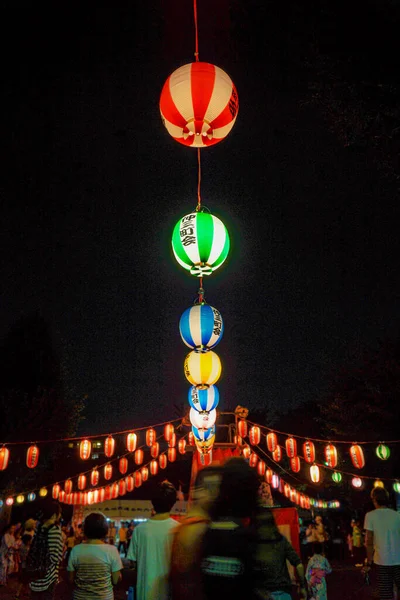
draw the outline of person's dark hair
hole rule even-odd
[[[323,544],[319,542],[314,542],[313,545],[313,550],[314,554],[323,554],[324,549],[323,548]]]
[[[263,508],[258,512],[256,520],[256,525],[259,538],[261,542],[266,542],[277,541],[281,539],[282,535],[277,527],[273,513],[270,508]]]
[[[47,499],[42,500],[40,506],[39,513],[40,511],[40,519],[42,522],[47,520],[51,518],[55,514],[59,515],[61,512],[61,507],[58,501],[54,500],[50,498],[45,498]]]
[[[371,499],[376,501],[375,502],[380,506],[388,506],[389,504],[389,495],[386,489],[381,487],[377,487],[372,489],[371,494]]]
[[[258,495],[259,481],[255,472],[243,458],[232,458],[226,462],[223,468],[219,492],[218,496],[211,511],[212,519],[227,516],[241,518],[254,516],[258,507]]]
[[[106,517],[100,513],[91,513],[85,518],[83,527],[85,538],[92,539],[104,539],[107,535],[109,529]]]
[[[26,546],[31,540],[32,542],[32,536],[28,534],[23,534],[21,540]]]
[[[151,500],[153,506],[156,513],[165,513],[170,512],[173,506],[176,502],[176,496],[177,498],[176,490],[172,483],[168,481],[164,481],[158,485],[156,490]]]

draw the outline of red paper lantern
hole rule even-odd
[[[94,492],[92,491],[88,491],[87,496],[87,503],[88,505],[92,505],[94,502]]]
[[[28,468],[34,468],[37,466],[39,458],[39,448],[35,445],[33,445],[28,448],[26,459],[26,464]]]
[[[91,475],[91,485],[95,487],[96,486],[98,485],[99,479],[99,473],[97,469],[96,468],[92,470]]]
[[[300,494],[300,507],[304,509],[305,507],[305,498],[303,494]]]
[[[354,477],[351,482],[354,488],[360,489],[361,488],[363,484],[362,479],[358,477]]]
[[[126,486],[126,488],[128,492],[132,492],[134,488],[134,477],[131,475],[130,475],[125,478]]]
[[[4,471],[7,468],[9,460],[9,453],[10,455],[8,448],[7,448],[3,446],[0,450],[0,471]]]
[[[135,482],[135,486],[136,488],[141,486],[142,484],[142,477],[140,471],[136,471],[134,475]]]
[[[61,489],[59,484],[54,484],[52,488],[52,495],[53,499],[58,499],[60,494]]]
[[[310,477],[312,482],[315,483],[319,483],[320,479],[320,470],[318,466],[319,465],[312,465],[310,468]]]
[[[112,457],[115,451],[115,440],[112,436],[108,436],[105,441],[104,448],[105,456],[109,458]]]
[[[278,489],[280,484],[280,479],[278,475],[274,473],[273,474],[271,480],[271,484],[274,489]]]
[[[242,419],[238,421],[238,435],[242,438],[246,437],[248,433],[248,428],[247,421],[243,419]]]
[[[12,506],[14,503],[14,498],[12,497],[8,497],[5,502],[7,506]]]
[[[128,469],[128,461],[126,457],[122,457],[119,461],[119,470],[121,474],[126,474]]]
[[[307,463],[312,464],[315,460],[316,453],[315,452],[315,447],[314,443],[308,440],[307,441],[303,443],[303,453],[304,459]]]
[[[167,466],[168,460],[166,455],[165,454],[161,454],[159,457],[159,464],[161,469],[165,469]]]
[[[354,467],[360,469],[362,469],[365,465],[365,461],[364,454],[363,450],[360,445],[355,444],[350,447],[350,456]]]
[[[298,473],[300,470],[301,466],[300,462],[300,458],[297,456],[295,456],[290,459],[290,465],[293,472]]]
[[[104,466],[104,477],[107,481],[111,479],[113,474],[113,466],[109,463]]]
[[[168,443],[169,448],[175,448],[176,444],[176,435],[177,434],[173,433]]]
[[[282,458],[282,450],[280,446],[279,447],[278,445],[272,453],[272,457],[275,462],[280,462]]]
[[[329,467],[334,468],[337,466],[338,459],[336,447],[332,444],[328,444],[324,449],[325,459],[326,462]]]
[[[149,448],[150,447],[156,442],[156,431],[152,428],[151,428],[146,431],[146,444]]]
[[[289,484],[285,483],[284,486],[284,493],[285,497],[290,498],[290,496],[291,488]]]
[[[143,463],[144,457],[144,453],[142,449],[140,448],[135,451],[135,459],[134,457],[135,463],[136,465],[140,465]]]
[[[89,439],[85,439],[80,442],[80,458],[83,460],[87,460],[91,457],[91,453],[92,445],[90,440]]]
[[[84,474],[80,474],[78,478],[78,489],[80,490],[84,490],[86,487],[86,477]]]
[[[118,486],[118,491],[120,496],[124,496],[126,493],[126,484],[124,480],[123,479],[119,481]]]
[[[250,428],[249,435],[249,440],[252,445],[257,445],[260,443],[261,437],[261,432],[259,427],[257,426],[253,426]]]
[[[142,466],[141,472],[142,478],[142,482],[144,482],[148,480],[149,476],[149,471],[148,467],[144,466],[143,468]]]
[[[189,445],[194,446],[195,446],[195,439],[194,435],[192,431],[190,431],[188,435],[188,441]]]
[[[309,510],[311,505],[310,499],[307,495],[305,498],[305,508]]]
[[[59,502],[65,503],[66,499],[66,495],[65,491],[60,489],[59,493],[57,499],[58,497]]]
[[[180,454],[185,454],[186,452],[186,440],[184,439],[180,439],[178,443],[178,450]]]
[[[73,483],[71,479],[67,479],[69,480],[66,480],[64,486],[64,490],[67,496],[71,494],[72,492],[73,487]]]
[[[112,492],[111,485],[107,485],[104,489],[104,498],[106,501],[111,500],[112,496]]]
[[[150,451],[150,453],[153,458],[157,458],[159,454],[159,444],[160,443],[156,442],[152,444]]]
[[[274,452],[275,450],[278,446],[278,442],[277,435],[273,432],[269,432],[266,437],[267,447],[270,452]]]
[[[237,435],[235,435],[234,438],[234,444],[238,446],[241,446],[243,444],[243,440],[241,436]]]
[[[68,493],[70,494],[66,494],[66,502],[68,505],[72,505],[73,503],[73,493]]]
[[[153,459],[150,463],[150,471],[151,475],[156,475],[158,472],[158,461],[154,460]]]
[[[249,446],[247,445],[243,447],[242,452],[243,456],[245,459],[249,459],[251,454],[251,450]]]
[[[83,496],[82,492],[76,492],[72,494],[72,504],[77,505],[82,505],[83,503]]]
[[[132,432],[127,435],[126,443],[127,449],[129,452],[133,452],[136,450],[137,442],[137,436],[136,434]]]
[[[175,462],[176,460],[177,454],[175,446],[170,448],[168,448],[168,454],[167,452],[168,460],[171,462]]]
[[[167,442],[169,442],[171,439],[174,433],[174,427],[171,423],[164,425],[164,437]]]
[[[290,491],[290,501],[294,503],[296,503],[296,498],[297,498],[296,494],[296,490],[292,489]]]
[[[257,454],[253,453],[251,453],[249,461],[249,465],[252,467],[256,467],[258,460],[258,458]]]
[[[271,484],[272,480],[273,472],[271,469],[266,469],[265,478],[265,479],[267,482],[267,483]]]
[[[210,146],[219,142],[227,136],[234,124],[237,116],[239,105],[237,91],[231,79],[223,70],[216,66],[205,62],[196,61],[180,67],[169,76],[164,84],[160,99],[160,111],[163,123],[169,133],[175,140],[184,145],[199,148]]]
[[[257,471],[260,476],[263,476],[265,473],[266,469],[266,465],[264,461],[260,460],[257,465]]]
[[[86,491],[82,493],[83,495],[82,503],[83,505],[87,505],[88,503],[88,492]]]
[[[112,484],[111,489],[111,498],[114,499],[118,498],[119,494],[119,484],[120,483],[116,482]]]
[[[295,457],[297,454],[297,442],[295,438],[291,437],[290,437],[286,439],[285,444],[286,452],[288,457],[291,458]]]

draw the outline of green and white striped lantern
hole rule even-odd
[[[342,474],[340,472],[336,471],[335,470],[332,474],[332,480],[336,483],[340,483],[342,480]]]
[[[377,446],[376,450],[376,454],[378,458],[382,460],[385,460],[389,459],[390,455],[390,451],[389,447],[385,444],[382,443]]]
[[[230,246],[230,242],[229,235],[225,226],[220,219],[208,213],[202,212],[194,212],[182,217],[175,226],[172,238],[172,247],[177,262],[194,276],[201,277],[209,275],[223,264],[228,254]]]

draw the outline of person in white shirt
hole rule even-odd
[[[127,556],[133,566],[137,568],[137,600],[167,600],[169,596],[169,576],[173,535],[173,531],[177,528],[178,524],[174,519],[170,518],[170,512],[176,501],[176,489],[170,482],[164,481],[158,487],[152,499],[155,515],[146,522],[139,525],[134,529]]]
[[[400,588],[400,514],[388,507],[389,503],[389,496],[387,491],[383,488],[377,487],[372,490],[371,497],[375,509],[367,513],[365,517],[364,526],[366,533],[365,543],[367,551],[367,559],[366,570],[370,568],[373,561],[376,566],[377,572],[377,579],[379,596],[380,600],[393,600],[394,596],[393,591],[394,582],[399,590]]]

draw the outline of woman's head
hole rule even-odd
[[[50,498],[45,498],[47,499],[42,500],[40,507],[41,521],[49,523],[56,523],[60,519],[61,515],[61,509],[60,505],[57,501]]]
[[[108,532],[108,525],[106,517],[100,513],[90,513],[85,519],[83,528],[85,537],[88,539],[103,539],[107,536]]]
[[[166,480],[159,484],[151,500],[154,508],[155,512],[159,514],[165,513],[169,513],[176,502],[177,495],[176,490],[172,483]]]
[[[250,517],[255,514],[258,506],[258,495],[259,481],[254,469],[251,468],[243,458],[232,458],[226,462],[222,470],[222,474],[219,493],[213,508],[213,517],[229,516],[241,518]]]
[[[314,554],[323,554],[323,547],[322,543],[318,542],[314,542],[313,547]]]

